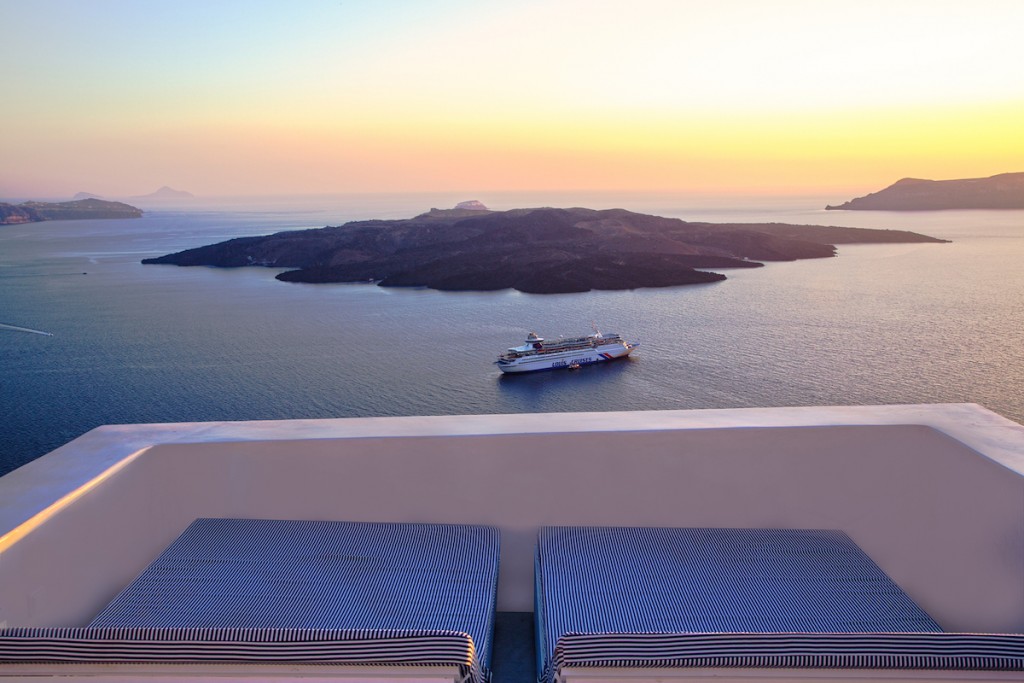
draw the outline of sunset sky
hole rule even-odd
[[[147,193],[164,184],[205,196],[365,192],[543,190],[647,190],[693,192],[864,194],[907,176],[942,179],[1024,170],[1024,3],[1020,0],[631,0],[350,0],[287,2],[157,0],[0,0],[0,142],[0,197],[65,197],[81,190],[112,197]]]

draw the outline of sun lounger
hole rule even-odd
[[[145,662],[329,664],[335,666],[393,666],[400,675],[405,667],[451,667],[458,678],[482,683],[488,679],[498,568],[498,532],[494,528],[462,525],[203,519],[196,521],[86,627],[71,629],[9,629],[0,636],[0,661]]]
[[[611,676],[635,676],[637,671],[656,670],[659,678],[683,677],[679,667],[806,669],[1024,669],[1024,637],[1014,634],[1002,636],[941,633],[940,626],[921,609],[843,532],[816,530],[552,527],[540,531],[536,557],[536,604],[538,671],[543,682],[565,681],[580,673],[604,668],[618,671]]]

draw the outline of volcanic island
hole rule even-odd
[[[545,294],[661,287],[718,282],[727,277],[712,270],[762,267],[763,262],[835,257],[836,245],[876,243],[937,243],[946,241],[907,231],[770,223],[749,224],[692,222],[616,209],[538,208],[491,211],[478,201],[468,201],[450,209],[434,209],[409,219],[356,221],[337,226],[239,238],[141,261],[145,264],[170,264],[182,266],[257,267],[287,269],[275,276],[280,281],[298,283],[372,283],[387,287],[417,287],[448,291],[490,291],[508,289]]]

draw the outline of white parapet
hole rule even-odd
[[[95,430],[0,479],[0,626],[81,626],[92,617],[196,517],[212,517],[493,524],[503,530],[499,601],[499,610],[531,611],[533,554],[537,528],[545,524],[817,528],[843,529],[947,631],[1024,632],[1024,428],[974,404],[342,419],[106,426]]]

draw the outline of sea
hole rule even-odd
[[[776,406],[974,402],[1024,423],[1024,211],[854,212],[823,210],[845,197],[734,197],[673,194],[543,193],[449,193],[200,199],[170,205],[146,205],[141,219],[62,221],[0,227],[0,474],[18,467],[103,424],[458,414],[695,409]],[[342,224],[351,220],[404,218],[472,198],[498,210],[531,206],[620,208],[696,221],[801,223],[912,230],[949,240],[946,244],[841,245],[835,258],[767,264],[764,268],[727,270],[725,282],[680,287],[556,295],[523,294],[515,291],[459,293],[358,284],[297,285],[274,280],[278,270],[141,265],[141,259],[237,237]],[[630,359],[578,369],[505,376],[492,364],[499,352],[521,343],[530,330],[549,337],[589,334],[593,328],[620,334],[641,346]]]

